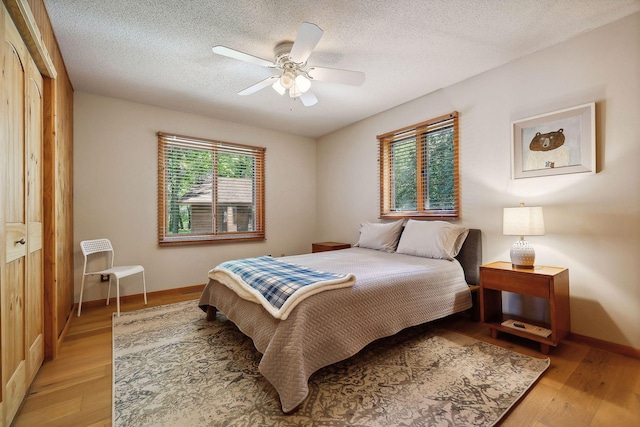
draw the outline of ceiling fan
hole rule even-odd
[[[298,34],[294,42],[288,41],[279,42],[274,49],[274,60],[270,61],[233,49],[219,45],[212,47],[214,53],[236,59],[277,70],[276,74],[261,81],[239,92],[239,95],[249,95],[270,86],[282,96],[287,92],[291,98],[299,98],[305,106],[313,106],[319,101],[310,89],[312,81],[320,81],[358,86],[365,81],[365,74],[361,72],[312,66],[307,66],[307,61],[323,34],[323,30],[314,24],[305,22],[301,26]]]

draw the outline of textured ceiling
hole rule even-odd
[[[640,0],[324,0],[306,1],[282,0],[107,0],[44,0],[75,90],[308,136],[317,137],[403,103],[568,39],[576,35],[640,11]],[[213,54],[211,48],[218,43],[271,61],[277,42],[295,39],[301,22],[315,22],[325,33],[307,63],[311,65],[360,71],[366,73],[366,82],[356,87],[314,81],[312,88],[319,101],[315,106],[307,107],[268,88],[249,96],[238,96],[237,92],[271,75],[271,69]]]

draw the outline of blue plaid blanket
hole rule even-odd
[[[209,277],[217,280],[236,292],[240,297],[261,304],[276,318],[285,320],[296,305],[307,297],[326,290],[352,286],[355,282],[355,276],[351,274],[341,274],[322,272],[306,267],[281,261],[268,256],[235,260],[222,263],[209,272]]]

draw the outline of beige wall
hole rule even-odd
[[[75,188],[74,197],[75,293],[78,300],[82,262],[79,240],[106,236],[113,239],[119,263],[142,263],[146,268],[150,292],[206,282],[206,271],[225,259],[266,254],[278,255],[309,252],[311,241],[328,240],[355,242],[360,221],[377,219],[378,210],[378,180],[376,135],[455,110],[461,112],[460,144],[462,208],[461,224],[483,229],[484,261],[506,260],[514,237],[501,235],[502,208],[523,202],[544,207],[547,235],[528,238],[536,248],[538,264],[564,266],[570,268],[572,332],[640,349],[640,276],[636,267],[640,248],[640,126],[640,13],[397,107],[317,140],[312,139],[81,93],[75,93]],[[267,242],[255,243],[158,248],[156,241],[156,136],[158,130],[267,147]],[[511,121],[593,101],[597,102],[598,174],[579,174],[519,180],[510,180]],[[94,282],[85,291],[85,300],[105,299],[106,289]],[[136,283],[125,282],[124,295],[140,293]],[[510,309],[517,311],[519,302],[511,300]]]
[[[462,224],[483,230],[484,261],[508,260],[513,237],[501,235],[502,208],[522,203],[544,206],[547,235],[528,238],[535,247],[539,264],[564,266],[570,269],[571,314],[572,332],[640,349],[640,188],[640,13],[614,23],[379,114],[320,139],[318,143],[317,173],[318,239],[356,242],[360,220],[376,220],[378,213],[378,176],[376,135],[456,110],[460,112],[460,144]],[[594,175],[580,174],[514,180],[510,178],[511,121],[596,101],[598,173]],[[518,311],[518,301],[512,300],[509,309]]]
[[[276,132],[84,93],[75,92],[75,137],[74,166],[75,181],[74,202],[75,300],[79,298],[83,259],[79,246],[80,240],[109,237],[115,247],[117,264],[143,264],[146,270],[147,286],[149,292],[206,283],[208,271],[219,263],[229,259],[270,254],[274,255],[310,252],[316,224],[316,174],[315,167],[316,145],[314,139]],[[266,224],[267,240],[263,242],[188,246],[159,248],[157,244],[157,131],[174,132],[180,134],[266,147]],[[106,299],[106,287],[93,280],[85,286],[84,301]],[[136,278],[125,278],[123,282],[123,295],[138,294],[141,290]]]

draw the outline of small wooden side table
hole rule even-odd
[[[312,253],[337,250],[350,248],[351,244],[347,243],[335,242],[317,242],[312,244]]]
[[[533,269],[514,268],[510,262],[495,262],[480,267],[480,298],[481,322],[490,328],[492,337],[497,338],[499,332],[504,332],[537,341],[543,354],[548,354],[551,346],[557,346],[566,336],[570,331],[569,276],[569,271],[565,268],[542,266],[537,266]],[[548,324],[502,313],[502,291],[547,299],[549,305],[550,323]],[[550,336],[542,336],[529,332],[525,329],[511,327],[501,324],[511,318],[520,325],[524,322],[529,325],[542,327],[551,331]]]

